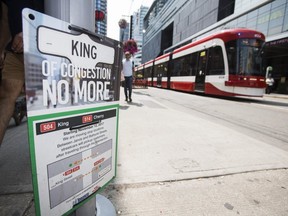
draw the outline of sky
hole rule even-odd
[[[129,16],[131,15],[139,9],[141,5],[150,7],[154,0],[107,0],[107,36],[112,39],[119,40],[119,30],[118,21],[122,18],[126,19],[129,23]]]

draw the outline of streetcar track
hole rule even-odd
[[[218,115],[211,113],[208,112],[202,109],[202,110],[198,108],[194,107],[189,104],[180,104],[178,103],[174,100],[161,97],[156,97],[158,98],[174,104],[180,106],[182,106],[186,108],[202,114],[208,116],[215,118],[224,122],[227,122],[233,125],[239,126],[242,128],[254,131],[255,132],[268,136],[271,138],[273,138],[282,142],[288,143],[288,136],[287,134],[283,132],[275,131],[274,128],[265,127],[264,125],[257,124],[250,122],[246,121],[242,119],[230,120],[232,119],[228,117],[230,116],[224,116],[222,117]]]
[[[288,112],[288,108],[287,110],[288,104],[286,108],[285,106],[281,107],[273,106],[270,104],[255,103],[249,103],[252,105],[261,107],[265,106],[263,107],[273,110],[274,109],[278,109],[285,112]]]
[[[125,190],[128,188],[138,188],[150,186],[169,184],[178,182],[193,181],[197,180],[210,179],[221,178],[231,176],[236,176],[242,174],[256,173],[263,172],[272,171],[283,170],[287,170],[288,168],[286,167],[280,167],[278,168],[261,168],[252,170],[240,171],[236,171],[232,172],[215,174],[211,175],[201,175],[193,177],[181,178],[176,178],[164,180],[159,180],[142,182],[124,183],[113,182],[108,185],[104,190],[104,193],[108,191],[117,190],[115,191]],[[214,169],[217,170],[222,170],[220,169]],[[206,170],[209,171],[211,170]]]
[[[238,121],[233,121],[227,118],[227,115],[226,117],[222,117],[206,112],[204,112],[200,110],[191,108],[184,105],[183,106],[185,107],[201,113],[218,119],[241,127],[247,129],[272,137],[275,139],[280,140],[278,141],[288,142],[288,136],[284,133],[280,133],[275,131],[274,132],[272,128],[264,127],[261,125],[249,122],[245,121],[242,119]],[[253,127],[252,123],[253,124],[255,125]],[[273,133],[269,132],[272,131],[273,131]],[[242,120],[242,124],[241,122]],[[258,128],[260,129],[257,129]]]

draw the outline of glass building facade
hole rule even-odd
[[[95,5],[96,10],[102,11],[105,15],[105,16],[104,20],[95,20],[95,29],[96,33],[106,36],[107,36],[107,17],[106,19],[107,15],[107,0],[96,0],[96,7]]]
[[[133,22],[132,27],[132,37],[137,43],[138,51],[134,56],[134,65],[137,66],[141,64],[142,60],[142,53],[143,35],[143,21],[146,14],[149,8],[144,6],[141,6],[138,10],[138,11],[133,13],[133,19],[132,17]]]
[[[155,18],[149,22],[149,26],[146,26],[146,32],[144,35],[144,40],[142,54],[142,60],[145,62],[155,58],[182,45],[186,44],[220,30],[228,28],[242,27],[257,30],[263,33],[266,37],[266,42],[263,57],[263,68],[270,66],[273,68],[272,75],[275,80],[275,84],[274,91],[280,93],[288,94],[288,0],[204,0],[200,1],[194,0],[190,0],[186,1],[182,0],[169,0]]]

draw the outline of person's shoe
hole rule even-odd
[[[129,98],[129,102],[132,102],[132,98]]]
[[[128,101],[128,98],[125,98],[125,101]]]

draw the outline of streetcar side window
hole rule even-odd
[[[143,76],[144,72],[143,69],[139,69],[141,70],[135,71],[135,77],[138,78],[143,78],[144,74]]]
[[[172,62],[173,67],[172,70],[172,76],[195,76],[196,72],[197,62],[197,53],[193,53],[193,54],[186,55],[186,56],[175,59]]]
[[[192,72],[191,70],[191,75],[194,76],[196,75],[197,67],[197,63],[198,59],[197,59],[199,55],[198,51],[197,53],[195,53],[191,54],[191,58],[190,65]]]
[[[234,74],[235,76],[237,69],[236,71],[237,65],[237,41],[235,40],[233,41],[227,42],[226,45],[226,50],[228,62],[229,72],[229,74]]]
[[[168,63],[166,62],[164,63],[162,63],[154,66],[155,76],[156,77],[167,77],[168,65]]]
[[[209,48],[209,52],[208,67],[207,74],[210,75],[221,75],[225,74],[224,71],[224,62],[222,48],[219,46],[215,46],[217,47],[213,47]]]
[[[187,76],[191,75],[188,73],[190,73],[189,66],[189,56],[185,56],[174,60],[174,65],[172,73],[172,76]]]
[[[147,67],[149,68],[145,68],[144,71],[144,78],[152,77],[152,67]]]
[[[181,59],[179,58],[175,59],[173,59],[172,62],[173,68],[172,66],[172,71],[171,76],[180,76],[181,70],[182,70],[182,66]]]

